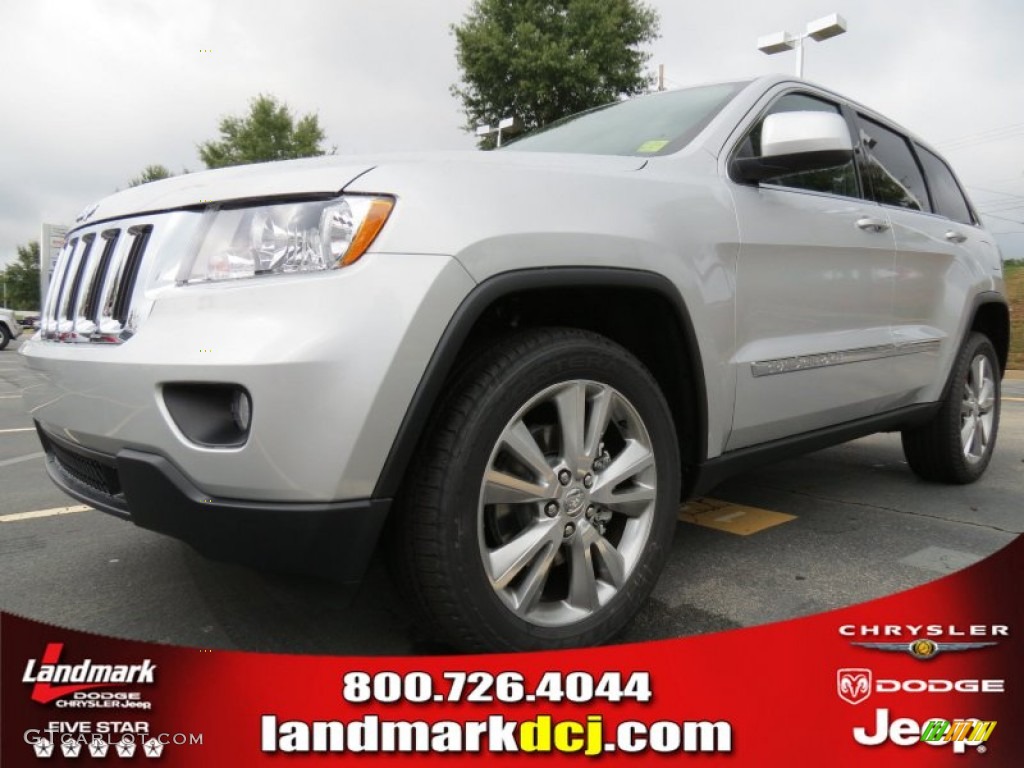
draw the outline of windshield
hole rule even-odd
[[[732,82],[659,93],[606,105],[564,118],[507,144],[502,151],[558,152],[607,155],[636,156],[664,155],[677,151],[691,141],[747,82]]]

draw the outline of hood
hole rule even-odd
[[[100,221],[159,211],[201,206],[209,203],[290,195],[339,193],[354,180],[376,167],[391,164],[448,166],[483,165],[555,168],[568,171],[629,171],[644,167],[645,158],[541,153],[513,152],[454,151],[450,152],[402,153],[367,156],[328,156],[241,166],[187,174],[144,184],[117,193],[87,207],[76,219],[74,226],[92,225]]]
[[[144,184],[111,195],[88,207],[76,218],[74,226],[91,225],[99,221],[152,212],[198,206],[213,202],[294,194],[334,193],[373,166],[353,159],[331,156],[317,158],[239,166],[187,174]]]

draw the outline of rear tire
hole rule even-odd
[[[909,466],[922,479],[953,484],[967,484],[976,481],[986,470],[996,443],[1000,411],[1000,374],[998,361],[994,347],[985,335],[973,331],[965,341],[954,363],[947,394],[940,409],[926,425],[902,431],[902,445]]]
[[[572,328],[526,331],[497,342],[458,376],[427,429],[400,504],[396,530],[400,574],[437,638],[466,651],[505,651],[558,648],[601,643],[613,637],[633,618],[657,581],[673,539],[680,486],[678,445],[669,407],[653,377],[632,354],[602,336]]]
[[[0,325],[0,351],[6,348],[11,339],[11,335],[8,333],[7,329],[4,325]]]

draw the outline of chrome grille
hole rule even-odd
[[[129,227],[91,231],[71,238],[58,257],[45,304],[42,324],[42,338],[54,341],[116,343],[126,340],[131,334],[128,323],[140,270],[153,228],[152,224],[137,224]]]

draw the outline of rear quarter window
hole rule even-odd
[[[974,224],[974,218],[964,195],[951,170],[943,160],[927,149],[918,145],[917,152],[927,178],[934,206],[935,212],[952,220],[966,224]]]

